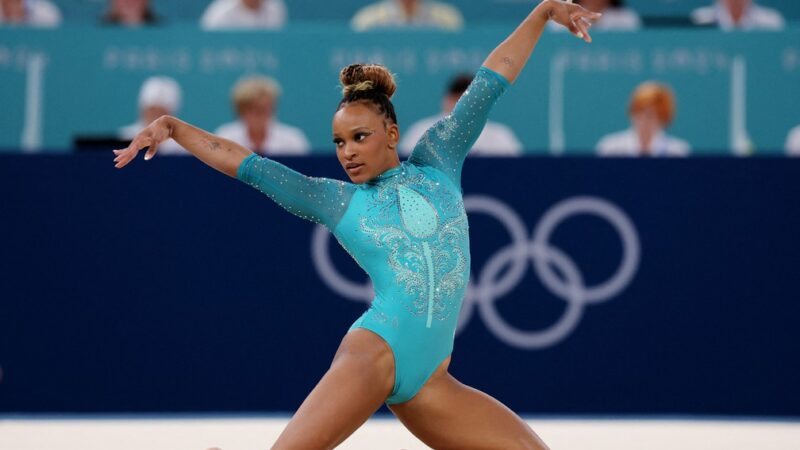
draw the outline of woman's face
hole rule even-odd
[[[252,132],[263,132],[272,118],[274,110],[274,104],[273,99],[267,96],[262,96],[251,101],[241,106],[238,112],[240,120],[245,124],[246,128]]]
[[[664,127],[655,108],[651,107],[646,107],[636,111],[631,114],[631,122],[634,128],[641,134],[655,134],[661,131]]]
[[[336,147],[337,158],[353,183],[361,183],[371,180],[390,168],[400,165],[396,149],[399,141],[399,127],[395,124],[388,124],[384,116],[377,113],[373,106],[360,102],[347,104],[334,114],[333,121],[333,141]]]

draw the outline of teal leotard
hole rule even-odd
[[[460,180],[464,159],[485,125],[490,109],[509,85],[502,75],[481,66],[471,85],[458,102],[453,112],[431,127],[419,141],[408,160],[363,184],[353,184],[330,179],[304,176],[268,158],[250,155],[239,166],[237,177],[266,194],[287,210],[301,217],[325,225],[373,281],[375,296],[369,308],[350,328],[364,327],[382,337],[393,351],[395,363],[395,386],[385,403],[390,404],[405,402],[414,396],[441,362],[451,354],[459,313],[469,277],[470,259],[467,217],[464,210]]]

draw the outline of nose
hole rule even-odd
[[[350,146],[346,143],[343,144],[343,148],[342,150],[345,158],[349,160],[353,158],[356,154],[355,149],[351,146]]]

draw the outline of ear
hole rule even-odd
[[[396,150],[398,144],[400,139],[400,132],[399,128],[397,124],[390,124],[387,129],[388,141],[388,147],[393,150]]]

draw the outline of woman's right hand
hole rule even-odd
[[[573,4],[570,0],[544,0],[540,6],[547,8],[547,14],[549,19],[558,24],[567,28],[571,33],[587,42],[592,41],[589,29],[592,25],[594,21],[598,20],[603,14],[590,11],[577,4]]]
[[[116,156],[114,160],[116,168],[122,168],[132,161],[143,148],[149,147],[144,157],[145,160],[149,160],[156,154],[159,144],[171,137],[172,128],[169,116],[162,116],[151,123],[137,134],[126,149],[113,151]]]

